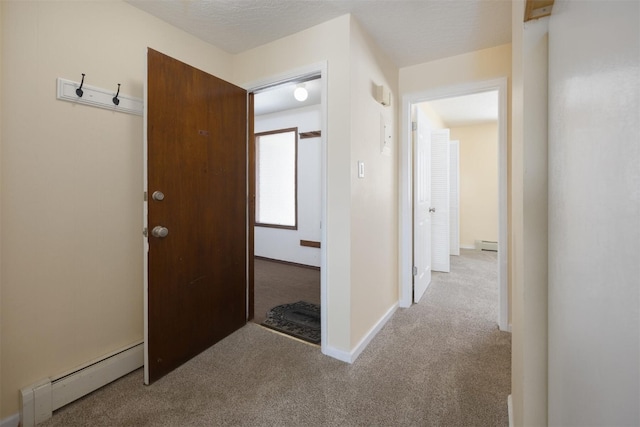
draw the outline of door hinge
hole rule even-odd
[[[147,191],[144,191],[143,198],[143,199],[145,202],[148,201],[148,195]]]
[[[412,130],[415,131],[417,130],[417,122],[412,122]]]
[[[416,266],[413,266],[413,276],[417,276],[418,272],[418,270]]]
[[[146,227],[143,228],[143,233],[142,233],[144,237],[148,237],[148,228]]]

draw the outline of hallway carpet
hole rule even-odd
[[[399,309],[353,364],[347,364],[323,355],[317,347],[274,333],[254,323],[249,324],[150,386],[143,386],[141,369],[54,413],[45,426],[329,426],[508,426],[507,397],[510,392],[510,334],[497,330],[498,300],[495,253],[465,251],[461,257],[452,257],[452,273],[434,273],[433,281],[421,302],[408,309]]]

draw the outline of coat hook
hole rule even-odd
[[[83,95],[83,91],[82,89],[84,81],[85,73],[82,73],[82,80],[79,88],[76,89],[76,93],[78,97],[82,97]]]
[[[120,85],[118,82],[118,87],[116,95],[114,96],[112,100],[113,102],[116,106],[119,105],[120,100],[118,98],[120,89]]]

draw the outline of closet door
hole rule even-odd
[[[459,197],[460,193],[459,184],[459,141],[450,141],[450,255],[460,255],[460,218]]]
[[[449,129],[432,130],[431,139],[431,193],[433,210],[432,215],[432,267],[433,271],[450,272],[450,175],[450,133]]]

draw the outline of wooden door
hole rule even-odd
[[[245,90],[153,50],[149,48],[147,58],[147,127],[148,255],[148,272],[145,367],[145,384],[154,381],[246,324],[247,293],[247,94]]]

